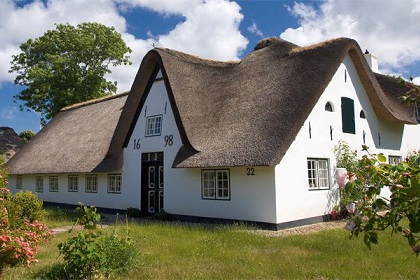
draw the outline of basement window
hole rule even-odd
[[[329,163],[328,159],[324,159],[308,158],[307,161],[308,174],[308,178],[309,190],[313,190],[328,189],[330,188],[329,169]]]
[[[146,131],[145,135],[146,137],[153,136],[159,136],[161,135],[162,123],[162,115],[157,115],[155,116],[150,116],[146,118]]]
[[[229,170],[202,170],[202,199],[225,200],[230,200],[230,174]]]

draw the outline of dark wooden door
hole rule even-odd
[[[152,215],[161,211],[164,207],[164,174],[163,157],[163,153],[150,153],[148,154],[143,154],[142,159],[142,163],[141,186],[142,190],[141,207],[141,211],[145,214]]]

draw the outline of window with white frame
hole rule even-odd
[[[122,174],[109,174],[108,177],[108,192],[111,193],[121,193],[121,192]]]
[[[68,178],[68,191],[71,192],[78,192],[78,176],[76,175],[69,175]]]
[[[162,123],[162,115],[157,115],[155,116],[150,116],[146,118],[146,131],[145,136],[157,136],[161,135]]]
[[[202,170],[202,198],[205,199],[230,200],[230,177],[229,170],[223,169],[225,170]]]
[[[23,185],[23,179],[21,175],[17,175],[16,178],[16,183],[15,188],[18,189],[22,189]]]
[[[401,156],[394,156],[390,155],[388,158],[390,166],[391,165],[397,165],[402,162],[402,160]]]
[[[58,192],[58,176],[50,176],[49,179],[49,191],[52,192]]]
[[[43,192],[43,177],[41,176],[36,176],[35,189],[36,192]]]
[[[98,180],[98,176],[94,174],[88,174],[90,175],[86,175],[86,182],[85,191],[91,193],[96,193],[97,191]]]
[[[328,159],[323,159],[307,158],[308,178],[309,188],[310,190],[325,189],[329,189],[330,187],[329,170],[329,164]]]

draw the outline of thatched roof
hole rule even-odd
[[[161,70],[183,144],[173,163],[173,167],[263,166],[274,165],[279,163],[295,138],[314,106],[334,75],[346,55],[350,55],[376,114],[385,121],[416,124],[413,107],[402,105],[397,96],[406,92],[389,78],[374,74],[369,67],[358,44],[353,39],[341,38],[306,47],[300,47],[276,37],[262,40],[249,55],[241,61],[225,62],[208,60],[169,49],[153,49],[144,57],[129,94],[62,110],[24,149],[9,161],[11,174],[36,173],[56,173],[113,171],[122,168],[122,151],[130,137],[158,70]]]
[[[119,170],[122,165],[121,158],[107,158],[106,155],[122,109],[126,100],[127,93],[123,94],[117,95],[68,107],[63,109],[34,137],[16,154],[8,161],[7,166],[11,174],[49,174],[95,172],[114,170]]]
[[[335,73],[346,54],[350,55],[377,115],[384,120],[403,123],[417,123],[409,108],[401,104],[394,95],[383,91],[368,65],[358,44],[353,39],[341,38],[302,48],[291,43],[277,38],[269,38],[259,43],[253,52],[240,62],[216,62],[202,59],[175,51],[166,49],[154,49],[145,56],[133,85],[118,126],[116,135],[125,135],[129,136],[148,91],[150,79],[160,68],[163,74],[178,126],[184,144],[173,163],[173,167],[249,166],[262,166],[278,164],[295,138],[316,103]],[[110,153],[118,153],[124,139],[114,139]]]
[[[8,127],[0,127],[0,157],[4,157],[6,161],[10,159],[25,143],[16,133],[12,128]]]

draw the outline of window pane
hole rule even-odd
[[[162,117],[163,116],[155,116],[154,134],[155,135],[160,135],[161,133]]]
[[[215,188],[214,171],[203,171],[202,174],[202,192],[203,198],[214,198],[215,196]]]
[[[327,189],[330,187],[329,168],[328,160],[326,159],[308,159],[307,161],[308,173],[308,180],[309,188],[312,189]]]

